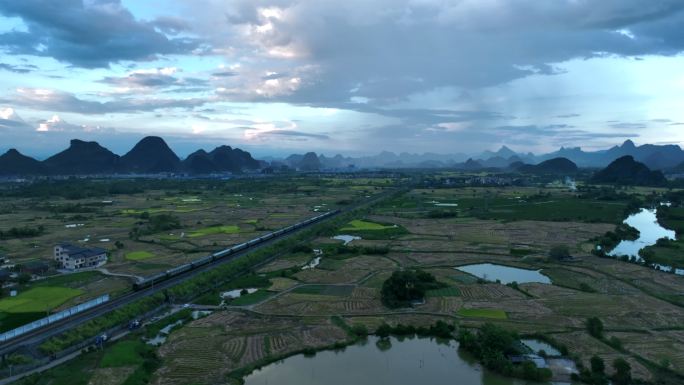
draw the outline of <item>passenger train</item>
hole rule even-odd
[[[268,233],[262,236],[217,252],[200,258],[195,260],[190,263],[182,265],[143,279],[137,282],[133,285],[134,290],[140,290],[154,285],[158,283],[210,263],[214,261],[227,258],[231,259],[235,258],[237,253],[244,250],[274,238],[301,228],[330,216],[337,214],[341,210],[334,210],[281,229],[274,232]]]

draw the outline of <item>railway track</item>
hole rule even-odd
[[[293,230],[249,246],[231,255],[232,258],[218,259],[166,279],[149,287],[134,291],[113,299],[103,304],[16,337],[0,344],[0,357],[11,353],[24,346],[32,346],[38,344],[47,339],[65,332],[86,322],[143,298],[157,293],[181,283],[193,277],[223,264],[228,263],[256,250],[292,236],[319,223],[327,221],[346,213],[377,202],[399,190],[392,190],[381,193],[355,205],[340,210],[317,221],[308,223]]]

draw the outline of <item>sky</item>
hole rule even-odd
[[[279,156],[310,151],[332,155],[367,155],[384,151],[420,153],[476,153],[506,145],[517,151],[548,152],[563,146],[597,150],[631,139],[637,143],[684,143],[684,1],[674,0],[163,0],[0,0],[0,152],[12,148],[42,159],[67,147],[70,139],[94,140],[122,155],[145,135],[161,135],[180,156],[225,144],[249,150],[256,156]]]

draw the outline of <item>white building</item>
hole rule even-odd
[[[97,267],[105,264],[107,260],[107,251],[100,248],[84,248],[66,243],[61,243],[54,247],[54,259],[61,264],[64,269],[75,270],[91,267]]]

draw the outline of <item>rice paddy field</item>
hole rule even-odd
[[[490,322],[524,334],[541,334],[567,347],[571,359],[588,366],[590,357],[597,354],[609,364],[618,357],[630,362],[633,377],[643,381],[656,381],[684,374],[684,278],[610,258],[599,258],[590,253],[595,238],[615,229],[623,216],[627,201],[600,201],[556,188],[514,188],[414,189],[380,203],[339,225],[331,234],[310,240],[306,247],[284,255],[257,270],[254,275],[267,282],[259,290],[228,302],[208,315],[176,329],[156,351],[162,361],[151,377],[152,384],[225,383],[226,379],[295,352],[332,346],[347,340],[349,327],[360,324],[372,331],[381,324],[425,326],[440,320],[470,328]],[[121,263],[122,268],[145,263],[168,263],[162,246],[223,237],[241,238],[253,226],[273,226],[320,207],[335,207],[332,199],[314,204],[308,201],[315,185],[308,183],[293,189],[291,201],[283,207],[282,197],[249,196],[262,202],[264,207],[254,208],[242,199],[244,218],[232,217],[229,209],[224,220],[202,218],[195,210],[182,217],[183,229],[166,232],[180,239],[165,241],[159,233],[143,237],[136,243],[126,239],[123,254],[144,251],[155,256]],[[427,292],[424,300],[407,308],[391,309],[383,305],[381,292],[384,281],[396,270],[417,268],[429,272],[445,287]],[[459,266],[483,263],[497,264],[542,272],[552,283],[512,283],[507,285],[479,278],[455,268]],[[352,186],[347,179],[327,180],[325,189],[343,188],[347,194],[365,193],[383,188],[386,182],[368,180]],[[605,339],[596,339],[586,331],[585,324],[588,317],[599,317],[605,326]],[[548,257],[551,247],[566,244],[574,258],[562,262]],[[361,236],[345,246],[332,236],[349,233]],[[237,233],[213,233],[210,229],[237,225]],[[319,265],[310,266],[315,250],[323,250]],[[439,216],[429,215],[434,210],[450,211],[456,215]],[[605,342],[614,336],[620,345]],[[129,245],[139,245],[140,250],[131,250]],[[209,198],[195,194],[204,202]]]
[[[135,194],[103,193],[98,196],[73,198],[56,196],[40,197],[0,197],[0,230],[8,230],[13,227],[29,227],[41,225],[45,228],[40,236],[3,240],[0,252],[9,256],[13,264],[36,259],[51,261],[52,247],[59,242],[69,242],[83,246],[102,247],[110,252],[110,260],[106,268],[113,272],[141,275],[148,275],[184,263],[209,252],[251,239],[265,233],[294,223],[359,199],[365,199],[366,194],[381,192],[383,187],[367,185],[368,177],[358,182],[363,189],[350,189],[358,184],[352,179],[346,180],[304,178],[294,181],[285,181],[270,179],[247,181],[170,182],[163,184],[141,182]],[[171,217],[171,221],[155,224],[155,217]],[[79,183],[102,184],[113,183],[92,181]],[[137,228],[141,231],[131,234]]]
[[[115,296],[129,290],[134,279],[155,274],[205,255],[336,208],[351,204],[383,190],[386,178],[373,187],[372,179],[294,178],[274,179],[211,181],[83,180],[46,182],[0,191],[0,232],[14,228],[42,228],[41,233],[31,236],[0,240],[0,255],[7,257],[10,265],[20,265],[32,261],[45,261],[51,268],[44,274],[50,278],[30,281],[17,287],[18,297],[0,299],[0,330],[8,330],[44,316],[53,311],[72,306],[104,294]],[[108,263],[102,267],[107,271],[61,275],[53,261],[53,246],[61,241],[84,247],[99,247],[108,250]]]

